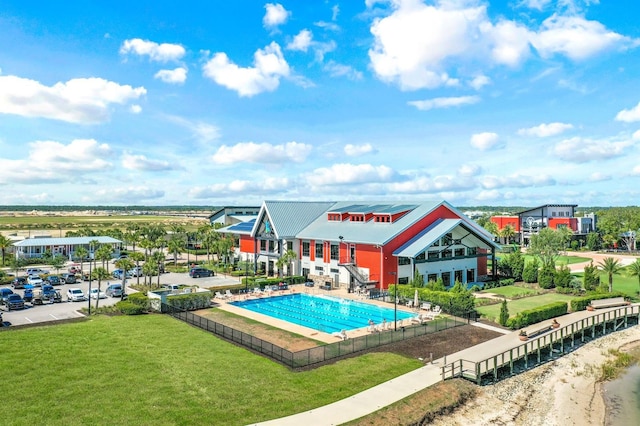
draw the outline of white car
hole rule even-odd
[[[103,299],[107,298],[107,296],[105,292],[101,291],[97,288],[92,288],[89,293],[89,297],[93,299]]]
[[[29,275],[29,276],[27,279],[27,284],[37,287],[41,287],[43,285],[43,281],[41,277],[38,275]]]
[[[77,301],[82,301],[86,300],[86,298],[83,292],[80,288],[69,288],[67,292],[67,299],[74,302]]]

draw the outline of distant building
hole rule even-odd
[[[112,246],[115,258],[120,254],[123,242],[108,236],[93,236],[91,237],[33,238],[26,238],[13,244],[16,258],[36,258],[43,257],[45,253],[64,256],[70,259],[74,259],[74,253],[79,247],[83,247],[90,253],[89,257],[92,258],[92,254],[96,247],[92,250],[90,243],[96,240],[100,246],[106,244]]]
[[[453,285],[456,280],[462,283],[474,282],[488,275],[486,258],[492,258],[495,266],[495,251],[499,248],[490,234],[447,202],[404,203],[302,202],[264,201],[256,219],[219,229],[220,233],[234,234],[238,242],[236,253],[240,260],[253,262],[255,271],[263,271],[269,275],[277,275],[277,260],[290,249],[296,254],[296,259],[283,272],[306,276],[315,282],[330,288],[345,287],[352,289],[357,286],[384,289],[393,283],[407,284],[418,272],[426,281],[442,279],[445,285]]]
[[[213,212],[208,218],[211,225],[226,226],[249,221],[256,218],[260,209],[260,206],[225,206]]]
[[[556,229],[567,228],[577,235],[585,235],[596,230],[596,219],[595,214],[588,214],[583,217],[575,217],[575,212],[577,205],[571,204],[548,204],[519,212],[514,216],[499,215],[493,216],[489,219],[497,225],[499,231],[503,229],[508,225],[512,226],[515,232],[514,236],[517,241],[522,242],[526,245],[531,235],[538,233],[541,229],[546,228]]]

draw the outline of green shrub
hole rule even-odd
[[[550,289],[555,287],[554,279],[556,274],[555,268],[551,267],[546,267],[541,270],[538,275],[538,282],[540,287],[544,289]]]
[[[556,271],[554,281],[556,287],[560,287],[565,288],[571,286],[572,278],[570,268],[566,265],[561,265]]]
[[[603,299],[617,297],[625,297],[624,293],[618,292],[611,293],[593,293],[583,297],[572,299],[570,303],[570,307],[572,312],[580,311],[586,309],[587,305],[593,300]]]
[[[150,306],[149,301],[149,299],[145,294],[138,292],[130,294],[127,298],[127,301],[131,303],[141,307],[144,311],[148,311]]]
[[[507,322],[507,326],[512,329],[517,329],[525,327],[531,324],[537,323],[542,321],[566,314],[568,311],[568,305],[564,302],[556,302],[545,305],[529,310],[521,311]]]
[[[211,307],[211,292],[207,291],[205,292],[191,293],[167,296],[167,304],[173,307],[175,307],[181,310],[195,310]]]
[[[538,276],[539,262],[536,257],[532,262],[527,263],[524,268],[522,276],[525,283],[534,283],[538,282]]]
[[[505,298],[502,302],[501,307],[499,318],[499,324],[505,327],[507,323],[509,318],[509,313],[506,299]]]
[[[475,306],[475,298],[472,292],[468,290],[456,293],[445,291],[433,291],[425,288],[418,289],[420,300],[429,302],[433,305],[439,305],[445,313],[462,316],[474,310]],[[398,293],[401,298],[409,299],[413,299],[416,289],[406,285],[398,285]]]
[[[139,305],[131,302],[127,300],[123,301],[120,301],[115,304],[116,308],[122,313],[126,315],[139,315],[145,313],[146,309]]]

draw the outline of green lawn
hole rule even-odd
[[[131,424],[139,425],[198,424],[242,425],[288,415],[333,402],[422,366],[419,361],[388,353],[373,353],[352,358],[306,372],[293,372],[283,366],[219,339],[205,332],[163,315],[99,317],[83,322],[25,329],[10,329],[0,333],[2,393],[12,408],[4,412],[3,423],[22,425]]]
[[[557,257],[556,262],[556,266],[572,264],[579,263],[587,262],[591,260],[590,258],[577,256],[566,256],[562,255]],[[535,256],[527,255],[526,254],[522,256],[525,258],[525,264],[532,262]]]
[[[536,291],[532,289],[520,287],[513,285],[509,285],[511,286],[506,286],[494,288],[482,291],[482,293],[489,293],[499,295],[509,299],[516,297],[528,295],[532,295],[536,293]]]
[[[555,302],[562,301],[567,302],[576,297],[574,296],[565,295],[553,293],[548,293],[543,295],[528,297],[507,302],[510,316],[515,316],[518,312]],[[498,318],[502,304],[497,304],[477,307],[477,311],[490,320],[494,321]]]
[[[638,298],[638,292],[640,289],[637,276],[630,276],[626,275],[624,269],[621,274],[613,275],[613,290],[622,292],[631,297]],[[600,273],[600,279],[601,283],[606,283],[608,286],[608,275],[605,273]],[[582,281],[583,273],[572,274],[577,277]]]

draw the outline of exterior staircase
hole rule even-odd
[[[339,265],[347,269],[356,282],[363,286],[366,286],[378,284],[378,281],[370,280],[368,276],[362,274],[355,263],[339,263]]]

